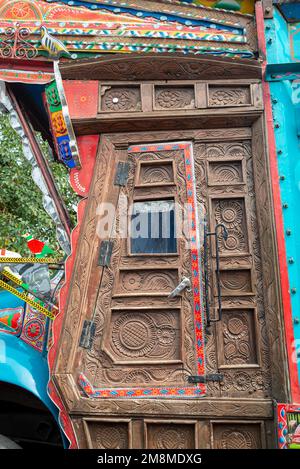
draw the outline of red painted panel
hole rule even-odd
[[[68,80],[63,81],[64,88],[69,110],[70,115],[71,119],[88,118],[96,117],[98,108],[98,99],[99,85],[98,81],[90,81]]]
[[[72,187],[77,194],[83,197],[87,197],[89,190],[93,172],[97,151],[99,139],[99,135],[88,135],[86,136],[79,136],[77,139],[81,163],[81,169],[75,168],[70,171],[70,182]]]

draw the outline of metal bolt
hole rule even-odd
[[[266,7],[265,10],[266,13],[270,13],[271,12],[271,8],[270,7]]]
[[[297,291],[296,288],[292,288],[291,291],[292,294],[296,294]]]
[[[286,230],[286,235],[289,236],[291,235],[291,230],[289,229]]]
[[[278,100],[275,98],[273,98],[272,101],[274,104],[277,104]],[[275,78],[277,76],[275,75],[271,75],[272,78]]]
[[[272,38],[269,38],[267,42],[269,43],[267,44],[271,44],[272,42]]]
[[[280,126],[277,122],[275,125],[275,128],[279,128]]]
[[[296,325],[300,323],[300,319],[297,317],[296,316],[293,320],[294,324]]]
[[[284,209],[287,209],[288,208],[288,204],[286,203],[284,203],[283,206]]]
[[[269,26],[268,24],[266,27],[266,30],[270,30],[271,28],[270,24]]]
[[[280,155],[283,153],[282,150],[278,150],[277,154],[278,153]]]
[[[300,352],[297,352],[297,358],[300,358]]]
[[[294,264],[294,260],[292,257],[288,259],[288,263],[290,264]]]
[[[283,175],[281,175],[280,178],[281,181],[285,180],[285,176]]]

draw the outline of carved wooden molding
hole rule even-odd
[[[63,79],[86,80],[126,80],[130,81],[139,80],[208,80],[212,77],[215,79],[238,79],[245,78],[249,79],[262,77],[262,69],[260,63],[251,60],[233,59],[219,57],[215,58],[183,56],[178,55],[166,54],[155,55],[153,54],[143,54],[117,55],[102,58],[67,62],[60,64],[60,68]]]

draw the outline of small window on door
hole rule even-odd
[[[174,200],[154,200],[156,201],[134,202],[131,219],[131,254],[171,254],[177,252],[176,234],[175,225],[175,207]]]

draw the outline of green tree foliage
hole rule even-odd
[[[42,194],[31,178],[31,166],[23,156],[21,139],[10,126],[8,115],[0,116],[0,247],[19,252],[21,255],[28,256],[30,252],[22,235],[28,231],[33,237],[45,241],[51,248],[59,250],[59,246],[56,239],[55,230],[55,225],[44,209],[42,203]],[[68,171],[65,165],[48,160],[58,188],[72,219],[74,225],[76,221],[75,209],[79,200],[69,184]],[[44,151],[47,146],[41,141]]]

